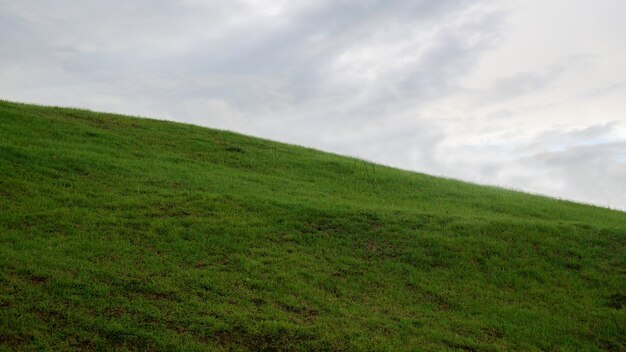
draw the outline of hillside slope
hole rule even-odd
[[[0,349],[63,350],[182,350],[463,350],[467,351],[544,350],[626,350],[626,213],[398,170],[309,149],[188,125],[71,109],[32,106],[0,101]]]

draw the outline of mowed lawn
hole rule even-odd
[[[0,350],[134,350],[147,351],[262,350],[511,351],[626,351],[626,213],[404,171],[314,150],[196,126],[71,109],[33,106],[0,101]]]

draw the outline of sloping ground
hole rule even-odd
[[[194,126],[78,110],[32,106],[0,102],[0,349],[163,350],[464,350],[468,351],[543,350],[626,350],[626,213],[402,171],[322,152]]]

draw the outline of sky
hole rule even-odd
[[[0,0],[0,99],[51,105],[78,107],[192,123],[312,147],[406,169],[626,210],[626,1],[622,0],[403,0],[250,0],[129,0],[125,1],[81,0]]]

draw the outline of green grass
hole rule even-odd
[[[626,350],[626,213],[394,169],[332,154],[196,126],[71,109],[33,106],[0,101],[0,350],[355,350],[572,351]]]

